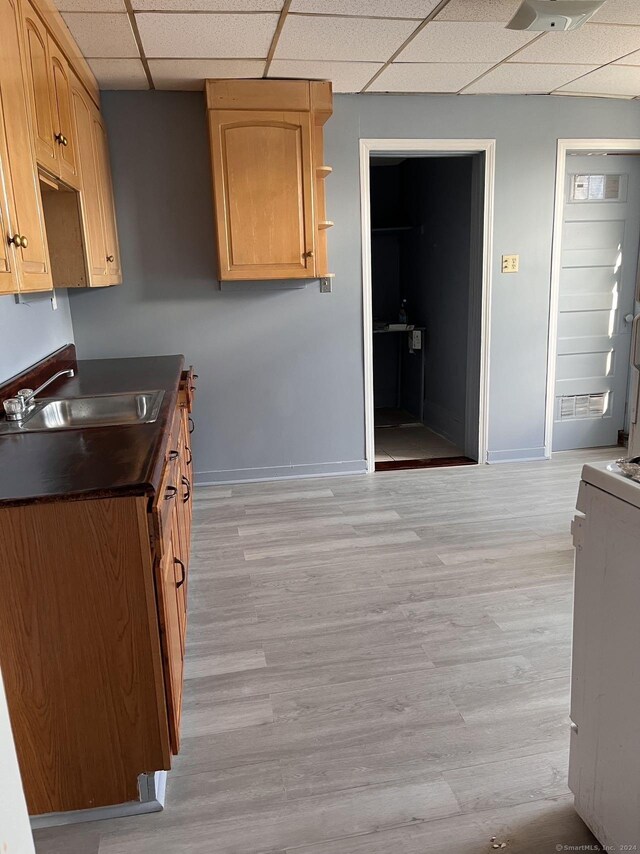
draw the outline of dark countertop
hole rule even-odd
[[[77,361],[76,377],[61,379],[43,392],[41,397],[75,397],[85,395],[164,389],[165,393],[158,418],[154,423],[129,426],[91,428],[76,430],[0,435],[0,504],[20,504],[46,500],[109,496],[115,494],[152,494],[158,487],[164,461],[164,447],[168,439],[184,362],[183,355],[152,357],[86,360]]]

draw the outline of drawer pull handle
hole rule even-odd
[[[191,449],[189,446],[185,446],[185,448],[188,453],[187,465],[191,467],[193,457]]]
[[[171,485],[167,487],[167,489],[164,498],[165,500],[169,500],[173,498],[177,495],[178,490],[176,486]]]
[[[189,479],[183,475],[182,478],[182,485],[186,488],[186,492],[183,496],[183,502],[186,503],[188,502],[191,496],[191,485]]]
[[[191,416],[190,415],[188,419],[189,421],[189,433],[191,434],[193,433],[195,428],[195,424]]]
[[[185,564],[178,558],[174,557],[174,563],[181,567],[181,577],[180,581],[175,584],[177,588],[181,587],[184,583],[186,579],[186,571]]]
[[[168,458],[169,461],[174,461],[178,458],[179,454],[179,450],[175,450],[171,449],[169,453]]]

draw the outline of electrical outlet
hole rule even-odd
[[[519,272],[519,254],[514,254],[512,255],[502,255],[502,273],[515,273]]]
[[[320,279],[320,293],[332,293],[332,277],[324,277]]]

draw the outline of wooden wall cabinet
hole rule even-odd
[[[0,290],[4,293],[49,290],[53,286],[43,208],[38,179],[25,80],[26,76],[22,50],[22,25],[17,0],[0,0],[0,176],[3,184],[0,190],[0,214],[2,221],[0,260]]]
[[[322,126],[332,113],[331,83],[326,82],[253,80],[208,80],[206,86],[212,165],[214,207],[216,224],[219,276],[220,280],[311,279],[327,275],[326,228],[330,226],[325,217],[323,180],[330,170],[323,164]]]
[[[139,800],[138,775],[168,769],[179,748],[186,625],[186,600],[191,522],[191,457],[188,428],[194,382],[193,371],[185,372],[168,439],[161,485],[156,495],[109,495],[102,498],[38,502],[0,508],[0,536],[7,570],[0,602],[0,658],[27,804],[31,815],[93,808]]]
[[[77,282],[76,286],[103,286],[121,283],[120,259],[106,132],[99,111],[78,80],[71,78],[71,108],[75,135],[77,143],[77,155],[81,189],[79,198],[84,249],[77,247],[76,254],[84,259],[86,266],[86,278]],[[70,281],[67,286],[75,286]]]
[[[0,0],[0,243],[0,294],[49,290],[54,287],[112,286],[122,281],[106,131],[99,110],[99,93],[92,75],[51,0]]]

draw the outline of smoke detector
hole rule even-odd
[[[546,32],[557,31],[571,31],[579,28],[595,14],[604,4],[605,0],[525,0],[507,26],[508,29]]]

